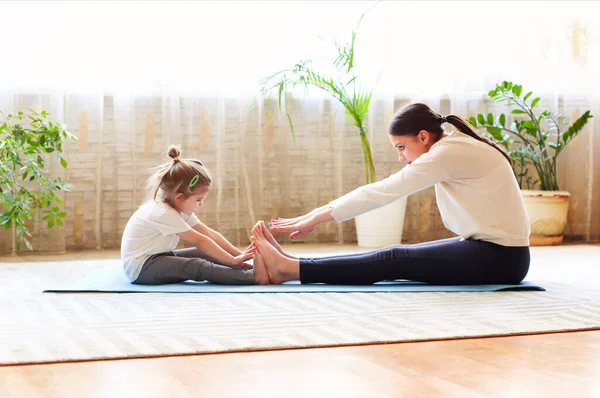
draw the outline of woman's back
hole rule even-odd
[[[519,187],[510,165],[498,150],[483,142],[478,141],[460,132],[456,131],[442,139],[431,148],[429,155],[434,157],[440,162],[439,167],[443,167],[447,175],[446,179],[435,185],[436,197],[443,220],[447,228],[466,239],[484,240],[507,246],[527,246],[530,230],[529,221]]]

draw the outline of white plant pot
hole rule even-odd
[[[529,217],[531,226],[530,245],[534,246],[557,245],[563,242],[563,232],[567,222],[567,217],[569,205],[570,193],[565,191],[543,191],[521,190],[522,194]]]
[[[403,230],[407,199],[404,197],[387,205],[356,217],[355,220],[359,247],[372,248],[379,248],[401,243]]]

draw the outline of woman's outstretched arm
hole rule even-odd
[[[295,218],[287,219],[271,220],[270,225],[271,230],[275,232],[290,232],[290,238],[293,239],[299,236],[310,234],[318,225],[325,222],[334,220],[331,214],[334,208],[327,206],[323,206],[312,211],[304,215]]]
[[[325,205],[299,217],[287,219],[272,220],[270,224],[271,230],[278,232],[291,232],[290,239],[311,233],[320,223],[334,220],[338,222],[346,221],[369,211],[383,206],[405,196],[434,185],[449,178],[448,171],[441,159],[441,153],[430,151],[411,164],[407,166],[398,172],[383,180],[360,187]]]

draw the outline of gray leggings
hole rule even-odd
[[[254,274],[253,270],[239,270],[223,265],[218,264],[210,257],[195,248],[188,248],[155,254],[148,258],[144,264],[138,277],[132,284],[153,285],[179,283],[187,280],[200,281],[206,281],[218,284],[241,285],[254,284]]]

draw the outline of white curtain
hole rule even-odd
[[[69,216],[66,226],[50,235],[39,222],[32,223],[39,251],[118,246],[124,223],[143,198],[146,169],[162,161],[168,144],[180,144],[186,156],[198,156],[209,166],[218,181],[202,216],[236,243],[246,243],[248,229],[256,219],[300,214],[364,183],[360,142],[338,104],[311,90],[304,101],[301,91],[292,103],[296,137],[294,142],[284,118],[268,120],[263,109],[249,113],[258,80],[299,60],[330,54],[329,39],[347,40],[361,13],[375,4],[369,1],[288,1],[48,2],[0,2],[3,59],[0,63],[0,110],[8,112],[30,108],[48,110],[81,138],[68,147],[69,168],[64,172],[76,188],[65,196]],[[362,81],[377,88],[369,119],[369,127],[379,179],[401,168],[386,139],[386,126],[395,109],[409,101],[425,101],[440,112],[467,115],[498,108],[485,99],[486,93],[502,80],[512,80],[545,98],[540,105],[574,118],[588,108],[596,118],[560,157],[559,184],[574,195],[567,232],[573,239],[594,240],[600,236],[600,75],[600,43],[599,2],[442,2],[382,1],[367,14],[357,35],[357,65]],[[404,238],[409,242],[448,236],[437,214],[431,189],[410,198]],[[355,238],[352,222],[325,228],[308,240],[349,241]],[[2,234],[0,250],[9,251],[12,246],[11,234]]]

